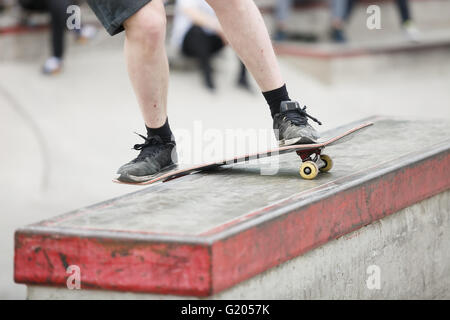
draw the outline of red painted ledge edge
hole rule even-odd
[[[152,243],[141,241],[91,238],[93,237],[78,237],[59,235],[48,235],[18,230],[15,235],[15,281],[19,283],[47,285],[54,286],[65,286],[69,275],[66,271],[70,264],[80,267],[81,279],[81,288],[86,289],[97,289],[155,293],[202,296],[209,295],[211,286],[210,269],[210,249],[206,246],[202,245],[175,243]]]

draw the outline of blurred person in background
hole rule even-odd
[[[175,11],[171,40],[172,47],[183,55],[188,57],[192,57],[196,59],[203,75],[204,83],[208,89],[213,90],[216,88],[213,76],[213,69],[211,63],[212,57],[223,49],[228,44],[219,22],[212,8],[203,0],[176,0]],[[238,86],[249,89],[249,85],[244,64],[240,61],[240,68],[237,82]]]
[[[349,5],[349,0],[330,0],[331,19],[330,38],[333,42],[338,43],[343,43],[347,42],[347,38],[346,38],[344,30],[345,22],[345,18],[348,11]]]
[[[288,29],[287,22],[291,11],[295,3],[306,2],[305,0],[277,0],[276,3],[275,9],[276,31],[273,39],[277,41],[290,40],[316,41],[317,37],[313,35],[302,34],[298,32],[289,32]],[[331,24],[330,37],[332,41],[340,43],[346,41],[346,39],[343,31],[344,23],[344,19],[348,9],[348,0],[328,0],[331,16]]]
[[[293,7],[296,3],[307,2],[304,0],[276,0],[275,7],[274,15],[275,19],[275,32],[273,38],[275,41],[296,40],[298,41],[313,42],[317,41],[317,36],[313,34],[303,33],[305,32],[295,31],[289,30],[287,23],[288,20]]]
[[[3,11],[8,9],[13,6],[16,0],[0,0],[0,13],[4,12]]]
[[[163,0],[88,0],[89,4],[108,32],[113,36],[125,30],[125,54],[129,75],[145,124],[147,136],[142,135],[144,143],[134,145],[134,149],[139,151],[138,156],[118,169],[118,181],[134,183],[148,181],[157,174],[175,168],[178,162],[177,158],[176,143],[170,127],[167,112],[167,100],[169,73],[169,67],[165,44],[166,28],[166,14]],[[226,39],[237,53],[255,79],[267,103],[273,121],[272,127],[279,145],[316,142],[319,136],[316,130],[308,123],[309,119],[321,124],[318,120],[311,117],[299,103],[291,100],[284,81],[263,19],[259,10],[253,0],[206,0],[217,16]],[[252,126],[253,120],[250,116],[247,125]],[[237,111],[235,117],[242,117]],[[195,97],[191,96],[192,101],[195,104]]]
[[[395,0],[396,5],[400,16],[401,25],[404,33],[407,39],[417,42],[420,41],[420,32],[414,23],[411,14],[408,0]],[[348,0],[348,6],[347,11],[345,15],[345,20],[348,21],[350,17],[353,10],[355,4],[358,0]]]
[[[69,17],[66,9],[71,5],[78,4],[78,1],[70,0],[19,0],[19,4],[27,13],[40,12],[47,12],[50,14],[51,36],[51,55],[45,62],[42,69],[44,74],[54,74],[59,73],[62,69],[65,47],[65,32],[67,28],[66,22]],[[91,38],[95,35],[95,28],[91,26],[83,26],[80,30],[76,30],[76,33],[78,41],[83,42]]]

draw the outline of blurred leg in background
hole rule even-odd
[[[26,12],[33,13],[33,12],[46,13],[50,14],[51,42],[51,55],[45,62],[43,68],[43,74],[55,74],[61,71],[65,52],[65,33],[67,28],[66,23],[69,16],[66,9],[71,5],[79,3],[75,0],[19,0],[19,4]],[[82,26],[80,30],[75,30],[77,37],[80,42],[84,42],[96,35],[96,29],[92,26]]]
[[[240,70],[238,74],[237,85],[242,88],[252,91],[250,84],[248,81],[247,70],[244,64],[239,59]]]
[[[6,7],[6,5],[3,0],[0,0],[0,13],[4,11]]]
[[[294,0],[277,0],[276,2],[275,9],[276,31],[275,30],[274,40],[278,41],[282,41],[287,39],[287,22],[290,13],[292,9],[293,3]]]
[[[348,11],[348,7],[349,5],[348,0],[330,0],[331,24],[330,37],[333,42],[338,43],[345,43],[347,40],[344,30],[345,22],[345,17]]]
[[[59,72],[62,67],[64,53],[66,20],[68,16],[66,12],[67,8],[72,2],[69,0],[20,0],[19,3],[24,10],[38,12],[48,12],[51,17],[51,56],[44,62],[43,71],[46,74],[54,74]]]
[[[410,40],[415,42],[419,42],[421,34],[417,27],[415,25],[413,21],[408,0],[395,0],[396,4],[400,17],[401,25],[406,38]],[[348,1],[346,13],[344,15],[344,20],[347,21],[349,20],[352,13],[357,0],[346,0]]]
[[[65,46],[65,41],[66,21],[68,17],[67,11],[67,7],[72,4],[70,0],[46,0],[48,8],[51,18],[51,31],[52,55],[45,63],[43,68],[43,72],[47,74],[58,72],[61,70]]]
[[[291,13],[295,4],[295,3],[303,1],[301,0],[277,0],[275,4],[275,11],[274,15],[276,23],[275,32],[272,38],[276,41],[280,41],[289,40],[298,41],[313,42],[317,41],[317,36],[313,34],[299,31],[298,30],[294,32],[288,28],[288,20]]]
[[[252,0],[230,0],[226,1],[220,0],[206,0],[214,10],[220,22],[227,40],[239,56],[253,76],[263,92],[272,90],[283,87],[284,83],[266,26],[259,10]]]
[[[175,8],[174,24],[172,30],[171,41],[172,47],[180,53],[185,56],[194,58],[200,67],[203,77],[205,85],[209,90],[214,90],[216,86],[213,77],[213,73],[212,60],[213,56],[219,52],[228,44],[214,10],[203,0],[177,0]],[[248,84],[244,65],[240,63],[240,71],[237,84],[248,89]]]
[[[396,0],[396,3],[400,16],[402,27],[406,37],[410,40],[413,41],[419,41],[420,39],[420,32],[417,28],[413,22],[410,11],[409,2],[408,0]]]
[[[214,34],[207,34],[201,27],[193,25],[190,29],[183,40],[182,52],[187,56],[196,58],[201,69],[206,87],[212,90],[215,90],[215,84],[212,77],[213,70],[211,64],[211,59],[213,55],[221,50],[224,46],[222,39],[218,36]]]

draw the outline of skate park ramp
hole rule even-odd
[[[15,281],[28,285],[28,298],[118,298],[167,299],[179,297],[190,298],[234,299],[325,298],[342,299],[359,298],[450,298],[450,292],[450,206],[450,127],[448,121],[437,121],[370,117],[374,125],[349,141],[325,150],[334,160],[335,168],[312,181],[301,180],[298,174],[299,158],[295,153],[272,157],[265,163],[252,162],[221,168],[211,172],[199,173],[147,187],[133,193],[18,229],[15,235]],[[81,290],[67,290],[66,285],[68,276],[67,268],[78,265],[81,275]],[[261,175],[261,167],[276,164],[279,169],[275,175]],[[370,285],[371,270],[377,270],[381,278],[375,288]],[[356,124],[352,123],[327,133],[333,133]]]

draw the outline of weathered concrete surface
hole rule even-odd
[[[450,299],[450,190],[402,210],[391,216],[385,218],[331,242],[242,283],[210,298],[214,299]],[[53,288],[38,286],[28,286],[28,299],[176,299],[180,296],[129,293],[95,290],[70,290],[62,288]],[[380,268],[380,289],[369,289],[366,282],[371,275],[367,273],[368,267],[376,265]]]

